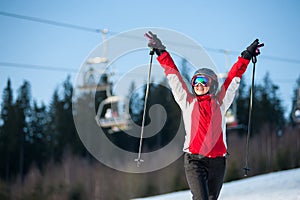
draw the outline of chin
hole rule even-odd
[[[202,92],[195,92],[196,95],[200,95],[198,96],[205,94]]]

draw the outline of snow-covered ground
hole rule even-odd
[[[248,200],[270,200],[268,199],[277,200],[300,200],[300,168],[295,169],[277,172],[262,175],[251,177],[236,181],[230,182],[224,184],[219,198],[221,200],[241,200],[239,199]],[[173,193],[144,198],[134,199],[137,200],[188,200],[192,199],[191,191],[181,191],[179,192],[175,192]]]

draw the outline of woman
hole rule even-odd
[[[224,83],[219,89],[218,78],[214,71],[208,68],[202,68],[197,70],[191,80],[191,84],[193,89],[192,94],[188,89],[179,71],[170,55],[160,40],[156,35],[149,31],[145,36],[149,39],[148,46],[153,49],[158,56],[157,59],[161,66],[163,67],[174,97],[181,109],[186,133],[184,146],[183,150],[185,154],[184,160],[186,177],[194,200],[199,199],[205,200],[218,198],[223,182],[225,170],[226,162],[225,158],[227,151],[225,129],[226,131],[225,113],[232,103],[242,77],[252,57],[260,54],[259,49],[259,43],[257,39],[243,52],[236,63],[232,67]]]

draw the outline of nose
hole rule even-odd
[[[195,87],[200,87],[198,86],[203,87],[204,87],[201,83],[197,83],[199,84],[195,85]]]

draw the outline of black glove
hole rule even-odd
[[[150,31],[147,31],[149,32],[144,34],[144,35],[148,40],[148,47],[152,48],[158,56],[163,52],[164,52],[166,48],[162,43],[160,39],[158,38],[156,34],[154,34]]]
[[[246,50],[244,50],[241,54],[242,57],[246,59],[250,60],[253,58],[251,57],[257,56],[261,53],[260,52],[259,48],[263,46],[263,44],[259,44],[259,40],[257,38],[251,45],[246,48]]]

